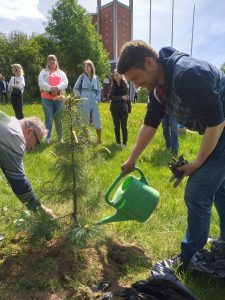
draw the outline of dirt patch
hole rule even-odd
[[[61,239],[55,239],[42,245],[38,248],[27,249],[5,259],[0,268],[0,294],[4,295],[3,299],[29,300],[31,299],[40,300],[89,299],[101,299],[101,293],[92,293],[88,287],[97,286],[100,281],[106,280],[111,282],[110,291],[120,290],[119,282],[126,274],[126,270],[127,266],[133,267],[134,261],[137,266],[150,268],[149,258],[145,256],[144,251],[140,248],[134,245],[128,245],[117,242],[111,240],[94,246],[82,249],[78,251],[69,247]]]

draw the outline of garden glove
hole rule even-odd
[[[181,155],[178,160],[174,157],[172,157],[172,161],[169,164],[169,168],[173,174],[169,181],[170,182],[176,180],[173,185],[175,189],[178,185],[179,185],[183,177],[183,175],[184,171],[179,170],[176,168],[183,166],[188,163],[188,161],[184,159],[183,155]]]

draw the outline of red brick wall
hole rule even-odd
[[[109,59],[113,59],[113,5],[109,5],[111,6],[104,7],[100,9],[100,34],[102,37],[102,41],[105,48],[109,54]]]
[[[124,43],[131,40],[131,33],[130,14],[130,10],[122,6],[121,7],[119,3],[117,7],[118,21],[118,56],[119,56],[121,49]]]
[[[94,26],[95,26],[95,27],[97,31],[97,14],[91,14],[91,21]]]

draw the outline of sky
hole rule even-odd
[[[191,50],[193,11],[195,5],[194,29],[192,55],[193,57],[205,60],[214,64],[215,66],[220,67],[225,61],[225,0],[174,0],[174,8],[173,47],[179,50],[190,54]],[[8,33],[15,30],[29,34],[34,33],[44,33],[44,25],[47,21],[47,17],[50,10],[57,0],[0,0],[0,32]],[[171,45],[172,19],[172,0],[151,0],[151,42],[154,48],[158,51],[162,47]],[[133,39],[140,39],[149,42],[150,0],[134,0],[133,25]],[[78,0],[78,3],[91,13],[96,12],[97,0]],[[128,5],[129,0],[119,0],[123,3]],[[102,5],[111,1],[109,0],[102,0]]]

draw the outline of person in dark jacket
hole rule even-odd
[[[122,147],[126,147],[128,135],[127,125],[128,113],[128,104],[129,96],[128,85],[116,69],[115,69],[113,73],[113,81],[111,89],[109,95],[110,103],[110,109],[112,116],[114,125],[114,129],[116,141],[117,146],[121,146],[120,129],[121,127],[123,140],[122,145]]]
[[[186,266],[194,253],[204,247],[208,238],[212,205],[216,207],[220,220],[220,231],[221,239],[225,241],[225,132],[224,128],[225,102],[225,75],[214,66],[204,61],[198,60],[186,54],[169,47],[162,48],[158,53],[152,46],[140,41],[133,41],[125,44],[121,52],[117,67],[119,73],[125,74],[126,79],[133,81],[136,87],[143,86],[150,92],[150,100],[144,122],[139,132],[135,146],[127,161],[121,167],[124,173],[132,171],[139,156],[153,138],[162,119],[166,113],[171,113],[176,117],[177,121],[189,129],[203,135],[201,144],[196,158],[179,169],[183,171],[183,176],[189,176],[185,190],[184,199],[188,210],[187,227],[186,233],[182,241],[180,259]]]
[[[0,78],[0,94],[1,94],[0,96],[2,103],[6,103],[7,105],[8,101],[8,82],[6,81],[4,76],[3,75],[1,80]],[[3,99],[4,97],[4,101]]]

